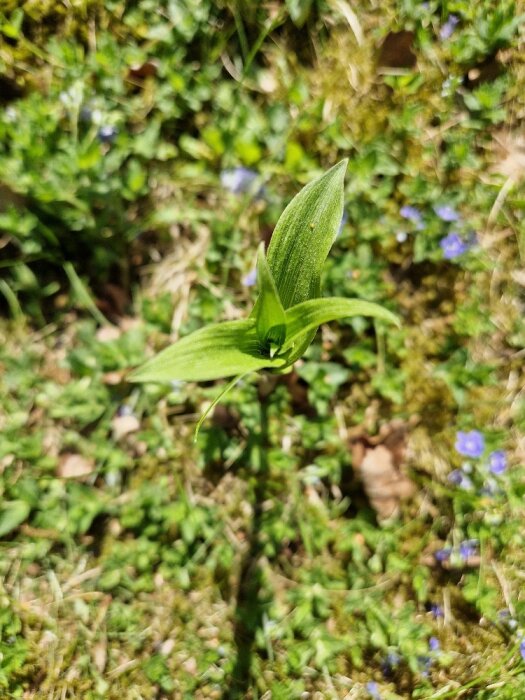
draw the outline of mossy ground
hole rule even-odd
[[[199,698],[468,698],[517,700],[525,695],[525,667],[519,647],[525,627],[523,502],[525,441],[523,147],[519,130],[524,111],[522,3],[313,3],[302,27],[296,9],[309,4],[157,3],[143,2],[73,3],[67,12],[54,3],[3,3],[1,12],[0,231],[2,318],[0,325],[0,509],[2,589],[0,599],[0,697],[100,699]],[[267,239],[286,202],[307,180],[342,157],[350,157],[345,198],[347,220],[327,262],[324,291],[384,303],[404,319],[400,331],[359,321],[323,329],[292,377],[279,379],[267,400],[268,432],[261,457],[259,379],[249,377],[234,390],[193,443],[194,424],[219,385],[133,386],[125,373],[170,339],[214,320],[240,317],[254,291],[242,285],[260,239]],[[402,464],[417,488],[390,520],[379,521],[357,477],[355,442],[375,440],[395,419],[408,439]],[[457,430],[483,432],[486,452],[467,464],[472,489],[452,484],[448,475],[466,461],[453,449]],[[240,165],[260,173],[262,196],[232,194],[220,185],[220,171]],[[476,245],[455,259],[445,260],[439,242],[454,229]],[[488,454],[505,449],[508,469],[495,480],[487,472]],[[459,212],[459,222],[445,223],[434,210],[445,203]],[[102,144],[96,133],[104,123],[117,127],[114,141]],[[439,36],[451,13],[459,19],[448,39]],[[400,214],[407,204],[419,210],[423,225]],[[460,543],[476,539],[475,553],[461,558]],[[454,551],[444,563],[434,553],[447,546]]]

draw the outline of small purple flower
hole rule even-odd
[[[449,482],[465,490],[472,490],[473,486],[472,480],[470,478],[463,470],[457,469],[449,473],[448,478]]]
[[[455,448],[458,453],[467,457],[476,458],[480,457],[483,453],[485,445],[483,434],[476,430],[473,430],[469,432],[458,431],[456,435],[456,439]]]
[[[369,681],[366,685],[366,689],[373,700],[381,700],[381,696],[380,696],[378,684],[374,681]]]
[[[408,205],[404,205],[400,210],[400,215],[404,218],[410,221],[415,224],[417,229],[420,230],[424,228],[423,218],[421,212],[415,207]]]
[[[505,451],[499,450],[491,453],[489,457],[489,469],[492,474],[496,475],[500,475],[506,471],[507,465],[507,459]]]
[[[434,652],[439,651],[440,649],[440,643],[437,637],[433,636],[429,638],[429,649]]]
[[[443,617],[444,617],[444,613],[443,609],[440,605],[436,604],[432,604],[430,608],[430,612],[432,613],[433,617],[437,619]]]
[[[257,273],[255,269],[254,269],[244,276],[242,280],[242,284],[247,287],[251,287],[255,285],[257,280]]]
[[[399,654],[395,652],[389,652],[381,663],[381,667],[384,677],[388,678],[392,676],[394,671],[401,662],[401,658]]]
[[[449,205],[438,205],[433,207],[434,211],[438,217],[442,220],[446,222],[454,222],[459,220],[459,215],[455,209]]]
[[[451,14],[446,21],[442,26],[439,32],[440,39],[443,40],[450,38],[459,22],[459,18],[455,15]]]
[[[426,656],[422,656],[418,657],[418,664],[422,667],[421,674],[424,677],[428,677],[430,669],[432,664],[432,660],[430,657]]]
[[[512,617],[509,609],[505,608],[498,612],[498,620],[512,631],[514,631],[518,625],[518,622]]]
[[[448,235],[441,239],[440,246],[443,251],[444,257],[446,259],[452,259],[457,257],[466,252],[469,248],[468,244],[455,232],[450,232]]]
[[[111,125],[102,125],[99,129],[97,134],[98,138],[102,143],[106,143],[110,144],[114,141],[118,133],[117,128]]]
[[[241,194],[249,192],[258,177],[258,173],[245,167],[238,167],[236,168],[222,171],[220,175],[220,180],[223,187],[234,194]]]
[[[434,557],[437,561],[441,563],[447,561],[450,557],[452,551],[451,548],[444,548],[438,550],[434,553]]]
[[[469,540],[466,540],[460,543],[459,550],[460,557],[465,560],[469,559],[470,557],[475,556],[478,552],[478,541],[473,539]]]
[[[485,481],[483,486],[481,490],[481,495],[486,496],[491,498],[501,492],[496,481],[491,478],[487,478]]]
[[[525,639],[521,639],[523,640],[520,642],[520,646],[519,648],[521,657],[525,662]]]

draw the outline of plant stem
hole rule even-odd
[[[262,375],[258,388],[258,395],[260,410],[260,428],[258,438],[258,450],[259,462],[257,472],[252,471],[249,476],[252,493],[253,513],[251,528],[248,540],[248,547],[241,564],[235,614],[234,639],[237,651],[237,655],[229,686],[223,694],[223,700],[232,700],[245,697],[251,686],[251,672],[253,651],[257,630],[261,628],[263,620],[263,614],[268,605],[269,600],[263,597],[263,573],[259,561],[262,551],[261,532],[263,524],[263,506],[268,494],[269,463],[268,458],[269,439],[268,422],[268,412],[272,392],[276,384],[276,378],[270,375]]]

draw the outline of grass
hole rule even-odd
[[[224,7],[204,2],[158,7],[142,3],[81,3],[65,16],[44,2],[0,9],[0,71],[5,104],[0,117],[0,489],[0,697],[21,698],[374,698],[517,700],[525,691],[520,632],[525,631],[523,594],[524,396],[523,345],[523,169],[519,130],[523,114],[522,3],[363,3],[287,3],[284,10],[261,4],[252,14],[238,2]],[[193,443],[194,424],[221,384],[128,385],[127,372],[170,341],[212,321],[241,317],[255,292],[243,284],[259,239],[268,240],[280,212],[300,186],[342,157],[350,157],[345,202],[347,219],[326,265],[324,292],[383,303],[404,319],[400,331],[357,319],[340,326],[325,326],[293,374],[278,380],[266,400],[261,452],[260,386],[249,378],[234,388]],[[377,515],[378,481],[361,457],[382,443],[415,485],[388,519]],[[242,165],[259,173],[261,196],[229,192],[221,183],[221,172]],[[482,457],[465,460],[455,449],[456,432],[476,430],[485,436]],[[470,249],[447,261],[440,241],[457,230]],[[506,452],[508,468],[498,477],[488,473],[488,455],[501,449]],[[449,38],[439,37],[450,12],[460,19]],[[112,142],[101,142],[98,128],[110,124],[118,130]],[[434,209],[447,204],[460,220],[446,223]],[[401,215],[404,206],[416,207],[420,218]],[[465,557],[460,546],[471,539],[477,543]],[[463,468],[462,481],[448,477]],[[442,562],[434,554],[451,549]]]

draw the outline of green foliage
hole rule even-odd
[[[355,315],[370,316],[397,323],[395,315],[373,303],[334,298],[318,299],[322,267],[335,238],[342,216],[343,180],[347,162],[343,161],[301,191],[286,208],[275,229],[266,260],[263,245],[259,247],[257,261],[259,296],[249,319],[212,325],[191,334],[150,360],[131,375],[130,380],[138,382],[152,381],[195,380],[200,381],[245,374],[263,368],[284,372],[302,355],[322,323]],[[219,398],[231,388],[231,382]]]

